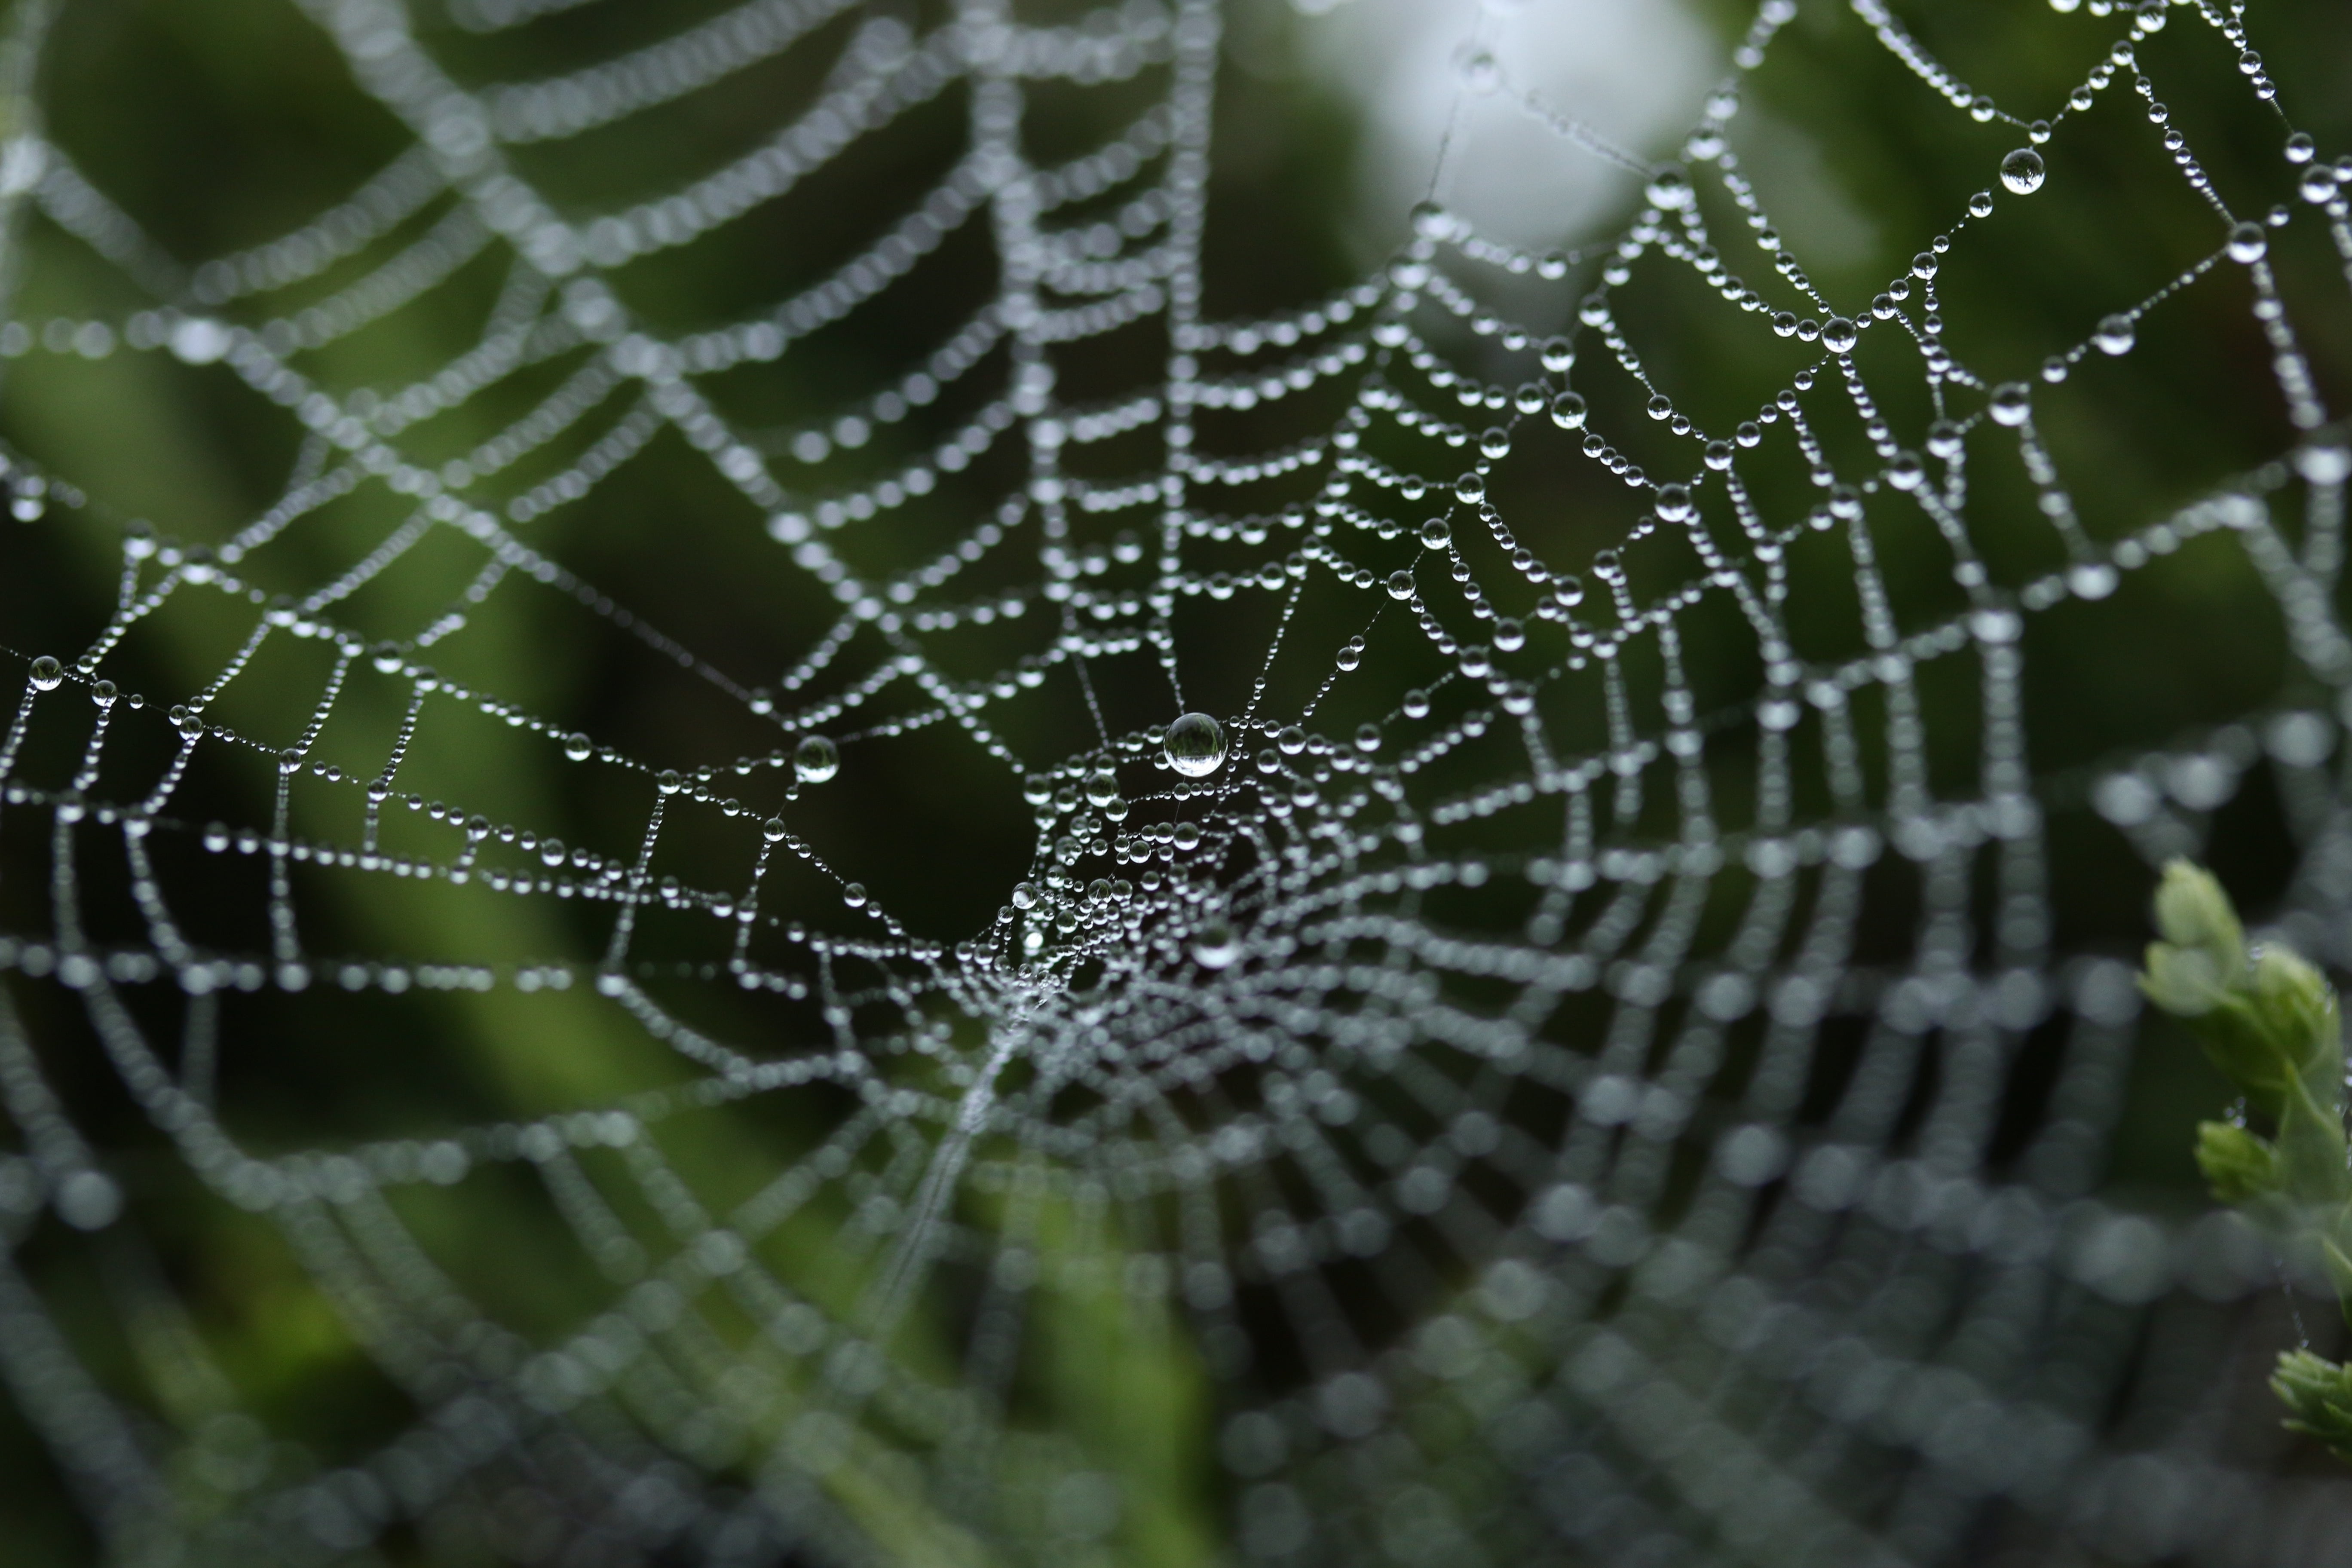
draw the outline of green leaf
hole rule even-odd
[[[2352,1370],[2305,1350],[2283,1352],[2270,1384],[2291,1413],[2284,1424],[2290,1428],[2320,1440],[2341,1457],[2352,1459]]]
[[[2242,1204],[2276,1192],[2282,1180],[2275,1148],[2267,1141],[2232,1124],[2208,1121],[2199,1124],[2196,1160],[2219,1202]]]

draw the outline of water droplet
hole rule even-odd
[[[662,770],[656,776],[656,781],[658,792],[665,795],[676,795],[683,786],[683,777],[675,770]]]
[[[2007,154],[2000,164],[2000,176],[2004,186],[2012,194],[2022,195],[2033,194],[2041,188],[2046,178],[2045,163],[2041,154],[2031,148],[2020,148]]]
[[[194,365],[213,363],[224,357],[230,345],[229,330],[221,323],[206,318],[190,317],[177,321],[172,328],[169,345],[173,355],[184,363]]]
[[[111,1178],[97,1171],[86,1168],[69,1173],[58,1185],[54,1202],[60,1219],[77,1230],[92,1231],[106,1228],[120,1215],[123,1205],[121,1189]]]
[[[1575,358],[1573,344],[1568,337],[1556,335],[1546,340],[1539,350],[1540,362],[1545,370],[1553,374],[1566,374],[1571,367]]]
[[[1196,962],[1207,968],[1221,969],[1229,966],[1242,955],[1239,941],[1232,926],[1224,921],[1216,921],[1204,925],[1196,931],[1192,943],[1192,952]]]
[[[2339,443],[2315,441],[2299,448],[2294,457],[2295,465],[2305,480],[2314,484],[2341,484],[2352,477],[2352,448]]]
[[[839,770],[839,754],[835,744],[827,737],[818,734],[808,734],[798,742],[793,754],[793,771],[798,781],[806,784],[822,784],[833,778]]]
[[[1445,548],[1451,540],[1451,526],[1444,519],[1433,517],[1424,521],[1420,527],[1418,535],[1424,547],[1434,550]]]
[[[1204,777],[1217,771],[1226,757],[1226,743],[1221,724],[1208,714],[1188,711],[1169,726],[1164,744],[1165,754],[1172,769],[1186,777]]]
[[[1430,699],[1426,691],[1417,689],[1406,691],[1402,700],[1402,710],[1408,718],[1418,719],[1426,718],[1431,710]]]
[[[1670,167],[1661,170],[1651,179],[1645,189],[1645,195],[1652,204],[1669,210],[1678,210],[1690,205],[1694,196],[1693,188],[1686,174],[1680,168]]]
[[[1858,342],[1858,328],[1852,320],[1840,316],[1832,316],[1822,328],[1822,342],[1832,353],[1843,354],[1851,352]]]
[[[1853,486],[1842,483],[1832,487],[1829,500],[1829,510],[1832,515],[1843,521],[1858,521],[1864,515],[1864,503],[1860,492]]]
[[[1359,727],[1355,738],[1355,743],[1359,751],[1367,754],[1374,753],[1379,750],[1381,739],[1381,731],[1377,724],[1367,722]]]
[[[2136,326],[2132,317],[2125,313],[2115,313],[2102,319],[2094,332],[2093,342],[2101,352],[2111,356],[2119,356],[2130,351],[2136,341]]]
[[[1502,617],[1495,623],[1492,640],[1495,647],[1501,651],[1514,651],[1524,646],[1527,638],[1523,623],[1512,617]]]
[[[1654,510],[1660,520],[1668,522],[1685,522],[1693,515],[1694,504],[1688,488],[1680,484],[1665,484],[1657,489]]]
[[[1939,458],[1949,459],[1958,455],[1963,447],[1963,437],[1959,426],[1951,421],[1940,419],[1931,423],[1927,429],[1926,438],[1928,450]]]
[[[1744,421],[1735,430],[1734,438],[1738,446],[1745,448],[1753,448],[1759,445],[1762,438],[1762,432],[1759,425],[1753,421]]]
[[[63,671],[60,662],[52,656],[39,656],[32,661],[29,672],[31,684],[36,690],[45,692],[55,689],[62,682]]]
[[[1508,455],[1511,446],[1509,432],[1500,427],[1489,427],[1479,437],[1479,448],[1483,457],[1491,461],[1500,460]]]
[[[1027,881],[1017,882],[1012,891],[1012,902],[1016,909],[1024,910],[1033,909],[1039,902],[1039,894],[1034,885]]]
[[[1886,477],[1888,483],[1899,489],[1915,490],[1920,488],[1926,478],[1924,464],[1917,454],[1907,450],[1895,452],[1887,461]]]
[[[1574,429],[1583,427],[1588,413],[1586,399],[1571,390],[1560,394],[1552,400],[1550,414],[1554,424],[1562,429]]]
[[[1939,258],[1932,251],[1924,251],[1915,255],[1910,266],[1911,275],[1923,280],[1931,279],[1936,276],[1939,268]]]
[[[861,883],[851,882],[845,885],[843,891],[844,901],[850,909],[859,909],[865,907],[868,900],[867,891]]]
[[[2250,221],[2238,223],[2231,231],[2227,243],[2228,253],[2232,259],[2242,264],[2251,264],[2264,258],[2267,250],[2267,235],[2261,225]]]
[[[2303,164],[2311,162],[2315,153],[2315,142],[2310,133],[2298,132],[2289,137],[2284,147],[2284,155],[2289,163]]]
[[[1720,440],[1709,441],[1705,450],[1704,458],[1706,467],[1717,471],[1727,471],[1732,465],[1734,458],[1734,449],[1730,443]]]
[[[590,737],[582,732],[572,732],[565,737],[563,744],[564,755],[572,762],[584,761],[593,753],[593,746]]]
[[[1108,768],[1097,768],[1087,774],[1085,785],[1085,796],[1093,805],[1098,807],[1107,805],[1118,796],[1118,784],[1116,773]]]
[[[1454,492],[1458,500],[1466,505],[1475,505],[1483,500],[1486,495],[1486,481],[1482,475],[1474,470],[1460,475],[1454,484]]]
[[[1386,582],[1386,589],[1391,598],[1400,601],[1409,600],[1414,593],[1414,579],[1410,572],[1400,570],[1391,574]]]
[[[1990,395],[1989,412],[1995,422],[2005,426],[2016,427],[2025,424],[2032,413],[2032,395],[2027,385],[2020,382],[2008,382],[1996,386]]]
[[[1465,87],[1472,93],[1484,96],[1496,91],[1502,84],[1501,68],[1491,52],[1478,48],[1463,57],[1460,66],[1460,73]]]
[[[119,696],[117,685],[110,679],[100,679],[92,683],[89,693],[94,702],[102,708],[110,707]]]
[[[1433,201],[1424,201],[1415,205],[1412,211],[1411,221],[1415,233],[1424,238],[1442,239],[1452,232],[1452,217],[1442,205]]]
[[[1276,743],[1283,754],[1295,756],[1303,752],[1307,745],[1307,735],[1301,727],[1294,725],[1284,728],[1276,736]]]
[[[1971,195],[1968,204],[1968,211],[1972,218],[1981,219],[1990,216],[1994,208],[1993,198],[1989,191],[1979,191]]]

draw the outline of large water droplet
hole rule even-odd
[[[1659,488],[1654,500],[1654,510],[1659,519],[1667,522],[1685,522],[1693,515],[1694,504],[1688,488],[1679,484],[1666,484]]]
[[[1424,547],[1434,550],[1444,548],[1451,541],[1451,526],[1444,519],[1433,517],[1424,521],[1420,526],[1419,537]]]
[[[1216,920],[1196,931],[1192,945],[1192,957],[1205,968],[1221,969],[1229,966],[1241,956],[1240,941],[1229,922]]]
[[[1690,205],[1695,195],[1686,173],[1679,168],[1668,167],[1658,172],[1648,183],[1645,192],[1648,200],[1658,206],[1671,210],[1677,210]]]
[[[1502,71],[1492,52],[1478,48],[1463,57],[1459,68],[1464,85],[1470,92],[1479,95],[1490,94],[1498,89],[1502,82]]]
[[[2013,427],[2022,426],[2031,416],[2032,395],[2026,384],[2020,382],[2008,382],[1995,387],[1990,396],[1989,411],[1993,420],[2000,425]]]
[[[1226,745],[1222,727],[1213,718],[1200,712],[1187,712],[1169,726],[1164,744],[1165,754],[1172,769],[1186,777],[1204,777],[1217,771],[1226,757]]]
[[[1851,352],[1858,342],[1858,329],[1852,320],[1840,316],[1833,316],[1822,326],[1821,342],[1832,352],[1842,354]]]
[[[2267,236],[2262,225],[2249,221],[2237,224],[2231,231],[2227,243],[2228,253],[2234,261],[2250,265],[2264,257],[2267,250]]]
[[[2045,165],[2041,154],[2030,148],[2020,148],[2009,153],[2002,161],[1999,173],[2003,185],[2013,194],[2021,195],[2033,194],[2044,184]]]
[[[1587,417],[1587,404],[1583,396],[1572,391],[1560,393],[1553,401],[1550,412],[1554,424],[1564,429],[1582,428]]]
[[[52,656],[37,657],[31,663],[29,673],[31,684],[36,690],[46,692],[56,689],[62,682],[63,673],[60,662]]]
[[[2125,313],[2115,313],[2102,319],[2094,332],[2093,342],[2100,351],[2111,356],[2119,356],[2130,351],[2136,341],[2136,327],[2132,317]]]
[[[1401,570],[1391,574],[1386,583],[1387,591],[1391,597],[1399,601],[1410,600],[1414,591],[1414,581],[1411,573]]]
[[[586,760],[593,752],[593,742],[588,735],[579,732],[573,732],[565,737],[563,747],[566,757],[575,762]]]
[[[1084,793],[1090,803],[1098,807],[1107,805],[1118,795],[1118,786],[1116,773],[1107,768],[1097,768],[1087,776]]]
[[[835,745],[828,737],[811,733],[799,741],[793,754],[793,766],[796,778],[804,784],[822,784],[835,776],[839,767],[839,754]]]

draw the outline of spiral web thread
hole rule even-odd
[[[1167,1305],[1214,1384],[1221,1552],[1238,1561],[1927,1563],[1964,1557],[1999,1518],[2021,1541],[2241,1561],[2317,1561],[2346,1498],[2219,1457],[2204,1436],[2226,1346],[2194,1345],[2270,1263],[2224,1218],[2187,1226],[2089,1197],[2117,1113],[2137,1003],[2126,968],[2053,950],[2043,814],[2049,787],[2085,795],[2151,859],[2191,849],[2265,752],[2299,835],[2298,909],[2341,913],[2334,715],[2305,700],[2121,762],[2092,779],[2038,779],[2020,727],[2026,620],[2210,533],[2242,550],[2276,601],[2295,659],[2324,689],[2352,673],[2333,590],[2348,465],[2263,255],[2263,226],[2319,223],[2352,276],[2347,205],[2309,144],[2288,143],[2308,205],[2267,221],[2166,140],[2179,175],[2214,213],[2212,256],[2053,361],[2125,350],[2175,290],[2242,279],[2301,435],[2277,460],[2134,532],[2095,542],[2078,521],[2023,389],[1958,362],[1939,337],[1937,260],[1969,241],[1965,217],[1849,322],[1812,289],[1727,150],[1743,79],[1795,12],[1768,0],[1679,156],[1652,166],[1518,85],[1472,40],[1464,94],[1501,94],[1560,132],[1559,156],[1618,163],[1649,183],[1628,228],[1574,255],[1520,254],[1436,205],[1388,268],[1329,300],[1263,321],[1205,321],[1200,310],[1209,122],[1220,16],[1207,0],[1139,1],[1048,28],[966,0],[941,26],[867,18],[850,29],[815,106],[723,169],[604,216],[564,212],[516,174],[505,149],[571,137],[695,93],[822,33],[845,0],[756,0],[624,58],[558,79],[461,89],[388,0],[302,0],[361,87],[413,134],[412,149],[299,231],[197,267],[164,254],[37,128],[0,164],[12,232],[47,223],[157,301],[121,319],[9,321],[0,354],[170,354],[248,386],[309,432],[283,499],[211,551],[124,530],[120,607],[61,670],[36,665],[0,754],[6,816],[50,846],[47,927],[0,935],[13,996],[50,985],[85,1012],[120,1086],[168,1138],[184,1170],[278,1227],[348,1331],[414,1405],[398,1436],[303,1474],[233,1464],[254,1440],[231,1382],[161,1276],[122,1284],[117,1306],[172,1418],[100,1384],[16,1249],[42,1226],[137,1226],[14,1003],[0,1011],[0,1376],[111,1550],[127,1560],[360,1558],[522,1489],[560,1521],[514,1554],[829,1562],[957,1557],[1044,1540],[1060,1561],[1113,1552],[1138,1500],[1055,1436],[1004,1415],[1042,1293],[1103,1289]],[[225,999],[250,991],[591,988],[691,1066],[683,1082],[528,1121],[299,1151],[246,1148],[212,1100]],[[530,528],[675,431],[767,520],[775,547],[839,603],[773,689],[741,684],[532,544]],[[1035,867],[997,921],[947,946],[913,935],[793,827],[783,791],[828,737],[852,777],[867,748],[924,726],[969,741],[970,764],[1024,783],[1036,813]],[[873,129],[960,84],[971,102],[965,156],[830,278],[749,318],[665,339],[604,278],[775,199]],[[640,759],[443,679],[427,653],[521,595],[552,594],[609,623],[782,732],[773,751],[713,759]],[[735,428],[697,384],[887,307],[943,239],[984,223],[1001,288],[897,384],[783,431]],[[579,1247],[613,1281],[605,1305],[547,1344],[492,1322],[389,1199],[507,1166],[542,1184]],[[506,900],[574,900],[610,911],[603,952],[520,968],[310,951],[300,874],[468,884]],[[1513,441],[1583,417],[1564,391],[1612,362],[1653,394],[1689,479],[1650,479],[1590,432],[1585,450],[1622,475],[1639,521],[1576,564],[1546,563],[1485,497]],[[518,726],[577,768],[628,774],[647,804],[630,854],[540,843],[527,824],[403,791],[410,751],[453,744],[449,716]],[[1723,318],[1822,347],[1740,433],[1693,428],[1618,325],[1610,289],[1642,268],[1680,269],[1718,295]],[[1226,756],[1196,783],[1118,725],[1100,671],[1157,670],[1166,722],[1184,710],[1182,605],[1254,601],[1279,612],[1257,697],[1220,719]],[[304,354],[394,317],[486,251],[511,257],[510,282],[468,353],[404,387],[333,386],[297,367]],[[2163,8],[2066,18],[2116,41],[2073,103],[2005,107],[1939,66],[1875,0],[1841,24],[1868,27],[1926,85],[1923,108],[2064,137],[2081,105],[2137,90],[2163,140],[2160,89],[2134,58]],[[752,1098],[835,1093],[783,1174],[717,1208],[679,1178],[654,1134]],[[663,1001],[638,929],[654,910],[701,921],[688,978],[811,1003],[823,1026],[783,1043],[717,1038]],[[999,443],[1026,444],[1029,477],[910,571],[852,564],[871,534]],[[1979,565],[1965,464],[2018,454],[2067,564],[2019,584]],[[375,489],[409,515],[373,552],[305,594],[275,600],[247,581],[307,515]],[[215,951],[178,920],[154,850],[166,842],[261,868],[267,951]],[[117,693],[109,655],[197,595],[240,608],[248,635],[184,690]],[[1045,80],[1166,85],[1124,132],[1069,163],[1029,163],[1024,93]],[[457,604],[388,647],[338,609],[428,542],[459,539],[481,563]],[[1792,652],[1790,553],[1820,532],[1846,553],[1863,651],[1842,662]],[[407,454],[403,432],[530,367],[573,364],[557,390],[469,456],[436,466]],[[1980,694],[1979,784],[1931,793],[1915,679],[1939,661],[1967,666]],[[327,674],[296,725],[238,733],[206,709],[272,644],[325,648]],[[1356,390],[1325,432],[1280,451],[1207,456],[1202,413],[1274,404],[1329,383]],[[977,374],[1002,379],[928,454],[856,489],[821,488],[877,432]],[[832,1190],[865,1282],[847,1304],[824,1301],[758,1249]],[[1055,395],[1066,345],[1160,322],[1166,348],[1129,397],[1072,406]],[[1950,426],[1898,434],[1835,349],[1902,333]],[[957,1359],[929,1372],[890,1348],[929,1279],[950,1264],[983,1282]],[[1878,571],[1872,530],[1935,530],[1964,606],[1921,624]],[[184,820],[174,791],[202,752],[252,752],[278,768],[250,822]],[[1729,711],[1702,710],[1684,637],[1720,609],[1746,634],[1764,684]],[[959,1532],[917,1550],[845,1502],[841,1476],[866,1464],[937,1501]],[[1028,756],[1001,736],[995,716],[1045,689],[1078,691],[1100,743],[1066,757]],[[316,742],[362,683],[392,690],[406,717],[372,774],[327,763]],[[2029,1031],[2057,1053],[2047,1107],[1997,1176],[1986,1154],[2011,1062]],[[1919,889],[1906,955],[1854,960],[1872,866],[1908,860]],[[653,872],[687,814],[735,822],[740,876],[694,887]],[[1741,487],[1750,447],[1793,445],[1822,485],[1810,515],[1767,516]],[[1317,728],[1324,699],[1420,651],[1425,687],[1376,722]],[[973,626],[1045,626],[1041,652],[980,677],[937,650]],[[1052,1216],[1118,1235],[1114,1278],[1057,1279]],[[102,858],[135,900],[144,938],[89,935],[83,886]],[[1839,1019],[1864,1042],[1836,1104],[1799,1113],[1825,1029]],[[794,868],[836,889],[828,930],[761,908],[762,884]],[[1576,311],[1571,342],[1478,301],[1498,274]],[[171,760],[133,783],[109,773],[110,742],[172,710]],[[1451,890],[1525,888],[1527,912],[1498,931],[1430,912]],[[16,459],[19,517],[84,509],[71,478]],[[1125,481],[1083,476],[1085,449],[1139,430],[1162,459]],[[344,839],[302,838],[293,799],[364,800],[363,828]],[[452,20],[496,33],[581,0],[464,0]],[[8,70],[26,127],[46,11],[20,8]],[[1302,647],[1309,594],[1355,606],[1360,639]],[[308,308],[273,315],[271,298],[352,260],[357,280]],[[78,767],[37,773],[26,738],[44,724],[79,734]],[[1861,423],[1868,470],[1833,472],[1816,426]],[[1752,807],[1731,818],[1710,764],[1752,758]],[[1723,259],[1756,233],[1783,312]],[[2173,9],[2242,53],[2243,11]],[[1008,590],[965,590],[974,563],[1034,560]],[[1286,661],[1321,672],[1286,711],[1270,677]],[[1738,889],[1728,935],[1701,936],[1709,893]],[[1017,1450],[1034,1461],[992,1497],[974,1479]],[[1710,1089],[1737,1040],[1755,1058],[1729,1096]],[[525,458],[572,452],[551,477],[502,484]],[[1750,234],[1710,235],[1702,206],[1727,200]],[[1265,1371],[1270,1311],[1299,1370]],[[1524,366],[1525,385],[1490,384],[1468,362]],[[175,1032],[129,998],[179,995]],[[1560,1103],[1548,1135],[1507,1102]]]

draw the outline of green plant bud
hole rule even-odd
[[[2214,1121],[2200,1123],[2195,1156],[2218,1201],[2231,1204],[2242,1203],[2276,1192],[2281,1182],[2275,1149],[2269,1142],[2241,1128]]]
[[[2209,950],[2175,946],[2158,942],[2147,947],[2141,987],[2149,999],[2167,1013],[2184,1017],[2200,1017],[2224,1004],[2231,992],[2222,966]]]
[[[2210,873],[2187,860],[2176,858],[2166,866],[2155,900],[2156,922],[2165,940],[2176,947],[2208,953],[2214,967],[2213,983],[2223,991],[2236,986],[2246,966],[2243,931],[2228,895]]]
[[[2305,1350],[2283,1352],[2270,1384],[2291,1413],[2284,1425],[2320,1440],[2340,1455],[2352,1454],[2352,1370]]]
[[[2295,1070],[2300,1072],[2326,1058],[2341,1036],[2334,991],[2317,970],[2294,952],[2276,945],[2263,948],[2255,957],[2252,980],[2254,1007],[2264,1030],[2289,1057]]]

